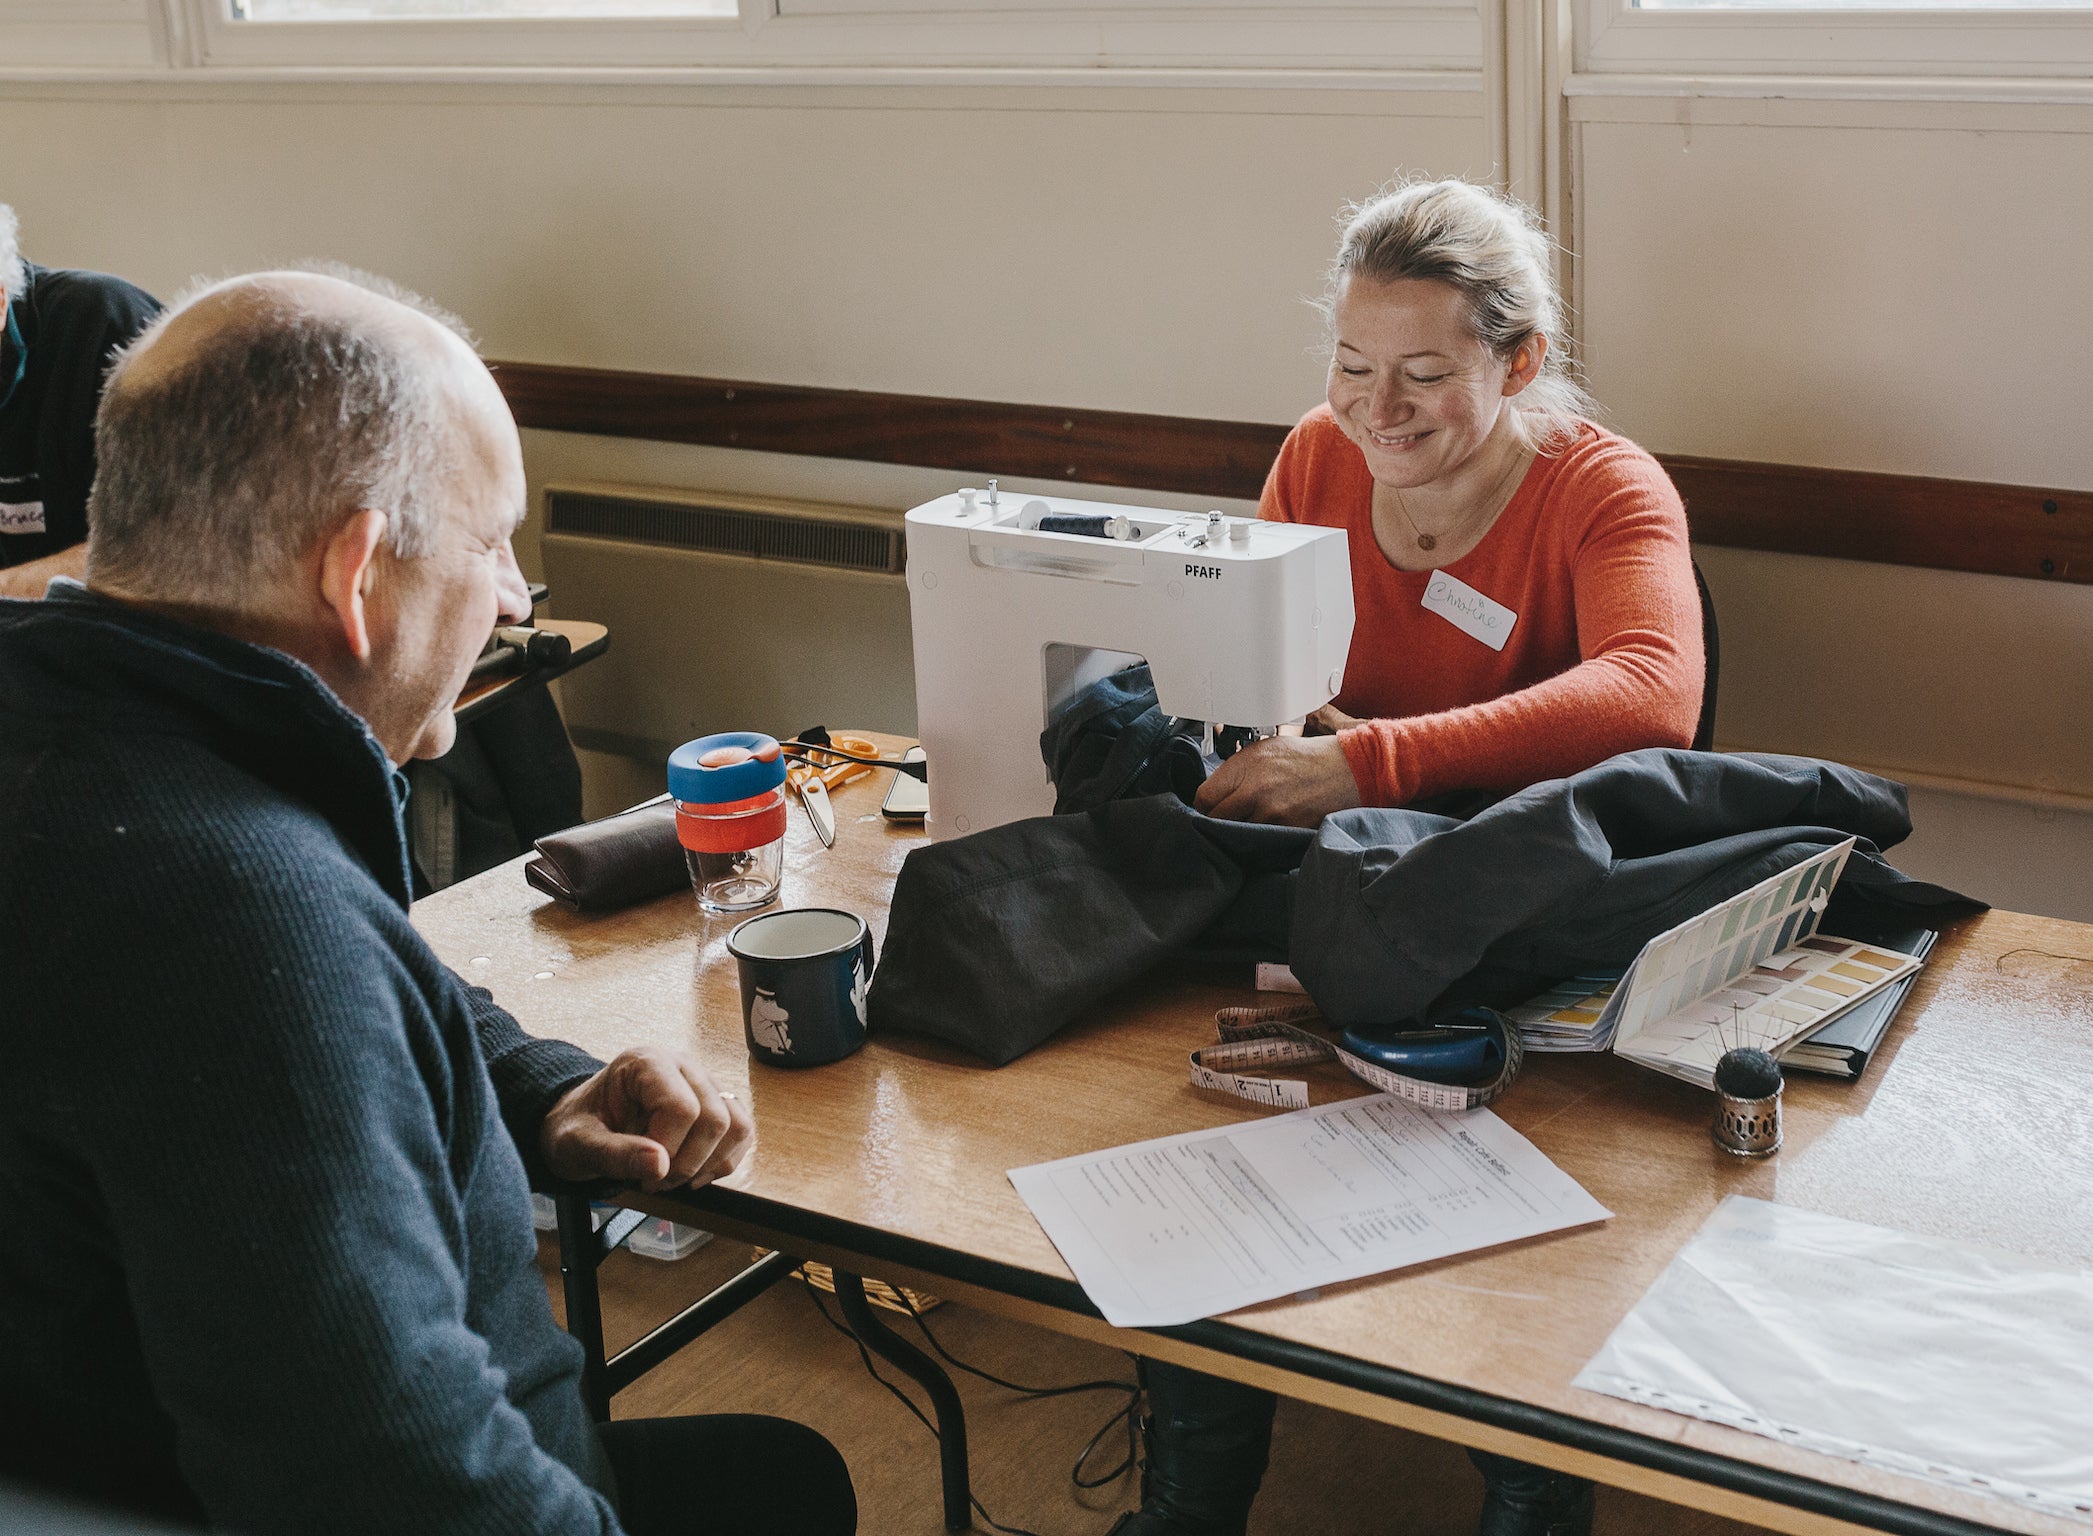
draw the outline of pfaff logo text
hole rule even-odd
[[[1218,565],[1206,565],[1187,562],[1184,568],[1185,575],[1205,579],[1220,579],[1222,572]]]

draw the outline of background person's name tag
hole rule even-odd
[[[12,503],[0,502],[0,534],[38,534],[46,531],[44,504],[40,501],[24,503]]]
[[[1519,619],[1516,613],[1444,571],[1434,571],[1431,576],[1421,603],[1424,608],[1440,616],[1471,637],[1495,650],[1502,651]]]

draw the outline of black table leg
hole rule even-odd
[[[567,1330],[585,1349],[579,1389],[586,1409],[597,1423],[609,1422],[610,1394],[607,1380],[597,1270],[603,1256],[602,1242],[594,1227],[590,1201],[584,1194],[562,1194],[555,1196]]]
[[[936,1361],[878,1320],[867,1300],[861,1276],[834,1270],[835,1291],[844,1317],[860,1340],[875,1353],[898,1367],[924,1388],[932,1403],[939,1437],[945,1525],[947,1531],[963,1531],[971,1526],[971,1498],[964,1409],[953,1381]]]

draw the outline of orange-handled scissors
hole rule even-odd
[[[827,787],[832,789],[872,773],[874,764],[850,761],[839,754],[857,758],[877,758],[881,755],[876,744],[867,739],[848,735],[832,735],[829,745],[835,750],[831,752],[816,744],[795,744],[805,755],[806,762],[790,771],[818,776]]]
[[[853,761],[849,758],[879,758],[877,746],[867,739],[847,736],[832,736],[826,746],[801,742],[789,743],[787,778],[796,791],[824,848],[833,847],[836,822],[827,791],[871,772],[876,764]]]

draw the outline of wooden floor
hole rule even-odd
[[[938,1536],[942,1529],[935,1444],[926,1429],[866,1375],[854,1345],[822,1322],[807,1288],[795,1279],[780,1284],[616,1398],[617,1418],[725,1411],[773,1413],[810,1424],[837,1445],[852,1469],[867,1536]],[[1480,1480],[1455,1446],[1285,1399],[1278,1414],[1271,1465],[1250,1526],[1254,1536],[1301,1532],[1332,1536],[1472,1536],[1481,1497]],[[955,1373],[967,1405],[974,1492],[994,1520],[1045,1536],[1100,1536],[1138,1496],[1131,1474],[1090,1493],[1073,1489],[1068,1472],[1078,1451],[1123,1399],[1112,1392],[1034,1401]],[[927,1315],[940,1342],[959,1359],[1012,1380],[1039,1385],[1103,1378],[1132,1379],[1126,1355],[948,1303]],[[607,1343],[614,1352],[730,1275],[749,1258],[746,1247],[721,1239],[681,1261],[661,1262],[619,1252],[604,1263],[602,1282]],[[1754,1529],[1602,1487],[1595,1527],[1604,1536],[1752,1536]],[[561,1310],[556,1245],[547,1237],[540,1255],[557,1316]],[[1091,1471],[1105,1471],[1125,1454],[1122,1431],[1105,1443]]]

